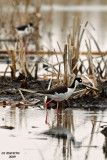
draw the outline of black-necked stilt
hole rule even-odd
[[[33,23],[29,23],[28,25],[24,25],[19,27],[16,27],[16,31],[19,36],[21,37],[25,37],[30,35],[34,32],[34,28]]]
[[[79,83],[82,83],[82,79],[80,77],[76,78],[75,78],[72,84],[70,84],[72,85],[68,87],[66,86],[62,86],[58,87],[48,90],[41,92],[36,92],[47,96],[50,98],[51,98],[51,100],[45,104],[46,108],[46,111],[48,114],[47,109],[47,105],[54,100],[57,101],[57,115],[58,113],[58,106],[60,101],[66,100],[72,95],[76,88]]]
[[[26,41],[26,37],[30,35],[34,32],[34,28],[33,23],[29,23],[28,25],[24,25],[19,27],[16,27],[16,31],[19,37],[22,38],[23,38],[25,49],[27,51]]]

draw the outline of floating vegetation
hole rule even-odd
[[[0,129],[7,129],[11,130],[16,129],[14,127],[10,126],[0,126]]]

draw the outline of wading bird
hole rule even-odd
[[[48,102],[46,104],[45,102],[46,112],[48,115],[47,106],[48,104],[54,100],[57,101],[57,116],[58,114],[58,110],[59,102],[64,101],[62,100],[66,100],[72,95],[76,88],[79,83],[82,83],[82,79],[80,77],[76,77],[78,78],[75,78],[72,84],[70,84],[72,85],[68,87],[66,86],[61,86],[53,88],[49,90],[38,92],[36,93],[39,93],[49,97],[50,98],[52,99]]]
[[[24,42],[24,46],[26,47],[26,37],[31,35],[34,31],[34,28],[33,23],[29,23],[29,24],[17,27],[16,26],[16,31],[20,38],[23,38]],[[27,48],[26,49],[27,51]]]

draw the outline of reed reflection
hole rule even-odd
[[[58,115],[56,114],[55,113],[52,125],[49,124],[48,119],[48,114],[46,114],[46,118],[45,123],[47,120],[47,126],[48,124],[50,129],[48,131],[44,132],[45,134],[58,138],[58,143],[59,145],[62,141],[63,146],[62,144],[62,152],[63,158],[64,160],[68,159],[72,159],[72,147],[79,147],[81,143],[76,141],[75,137],[74,136],[74,130],[75,130],[73,117],[73,113],[71,109],[65,111],[65,103],[61,102],[63,103],[60,103]],[[55,124],[55,118],[57,122]]]
[[[103,146],[103,151],[105,155],[106,160],[107,158],[107,135],[105,138],[105,142]]]
[[[102,140],[99,142],[100,126],[97,122],[100,119],[102,119],[102,115],[99,116],[99,111],[84,111],[80,110],[80,111],[70,108],[63,108],[65,107],[63,103],[60,105],[60,106],[58,114],[58,120],[57,117],[56,112],[53,113],[55,113],[52,125],[49,126],[50,129],[44,133],[46,133],[47,132],[50,136],[58,138],[58,146],[62,144],[61,153],[62,151],[63,158],[64,160],[73,159],[74,159],[75,149],[80,152],[80,156],[82,154],[83,159],[85,160],[90,159],[90,155],[93,151],[98,152],[99,150],[99,143],[103,145],[102,142]],[[107,138],[105,138],[105,140],[104,147],[101,149],[105,152],[105,158],[107,153],[106,150]],[[78,112],[78,115],[75,114],[75,111]],[[81,113],[85,113],[83,115],[79,114]],[[57,123],[54,122],[58,121],[57,122]]]
[[[103,145],[103,151],[105,155],[105,158],[107,158],[107,126],[106,128],[107,125],[105,125],[101,126],[105,128],[100,132],[104,135],[105,139],[105,141]],[[105,121],[105,123],[106,123],[106,122]]]

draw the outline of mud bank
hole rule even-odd
[[[9,102],[7,103],[14,101],[21,101],[22,99],[22,98],[18,90],[20,88],[25,88],[30,90],[37,91],[46,90],[48,86],[49,82],[49,80],[45,80],[39,79],[38,80],[32,79],[24,80],[19,79],[19,78],[13,81],[8,77],[0,77],[0,99],[1,103],[3,101]],[[95,97],[89,94],[90,95],[85,95],[81,97],[75,98],[71,97],[69,100],[64,102],[64,107],[66,108],[70,107],[70,108],[74,107],[73,108],[77,107],[78,108],[102,109],[107,109],[107,81],[105,81],[99,84],[99,96]],[[44,97],[42,96],[40,96],[35,93],[23,92],[24,97],[27,99],[35,98],[40,100],[40,101],[37,105],[39,106],[44,104]],[[56,108],[56,102],[53,101],[48,107]],[[82,89],[85,87],[83,86],[82,85],[77,87],[77,91],[78,89]],[[62,106],[62,103],[60,103],[60,106]]]

